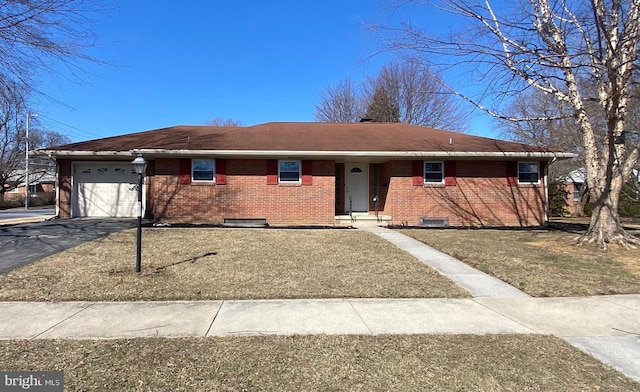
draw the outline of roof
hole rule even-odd
[[[568,173],[567,175],[560,177],[560,181],[561,180],[568,182],[579,183],[584,183],[586,179],[586,168],[582,167]],[[640,171],[635,169],[632,172],[634,177],[640,179]]]
[[[586,171],[584,167],[582,167],[568,173],[567,175],[563,177],[563,179],[569,182],[580,183],[584,183],[586,178]]]
[[[388,157],[444,156],[481,156],[559,158],[571,158],[573,154],[517,143],[401,123],[353,123],[273,122],[248,127],[178,126],[75,143],[38,150],[37,154],[55,157],[102,157],[123,155],[130,156],[139,151],[148,156],[177,155],[208,155],[250,157],[287,155],[305,157],[333,156]]]
[[[38,171],[34,172],[30,172],[30,176],[29,181],[30,184],[49,183],[54,183],[56,180],[56,176],[55,171]],[[14,181],[21,180],[19,185],[24,185],[25,175],[24,176],[25,170],[23,169],[16,169],[10,173],[8,177],[8,181]]]

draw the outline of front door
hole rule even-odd
[[[353,212],[368,212],[369,208],[368,197],[368,163],[345,163],[345,209],[347,213],[351,210]]]

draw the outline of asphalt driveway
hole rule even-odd
[[[136,227],[136,219],[58,219],[43,222],[0,227],[0,274],[5,273],[34,261],[38,260],[88,241],[103,237],[113,232]]]

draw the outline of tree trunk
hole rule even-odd
[[[618,244],[628,248],[635,248],[635,245],[640,245],[640,240],[626,233],[621,224],[619,218],[618,208],[619,192],[609,190],[606,195],[604,194],[594,202],[594,206],[589,227],[585,234],[577,238],[577,245],[583,245],[589,243],[595,243],[598,248],[602,250],[607,250],[607,244]]]
[[[580,191],[579,200],[575,203],[574,216],[579,217],[583,217],[586,215],[585,212],[585,207],[587,203],[589,200],[589,193],[585,185],[584,187],[583,185],[584,189]]]

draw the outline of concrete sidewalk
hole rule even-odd
[[[293,334],[550,334],[561,338],[573,345],[621,371],[631,378],[640,381],[640,294],[576,298],[485,298],[463,299],[320,299],[298,300],[132,302],[0,302],[0,339],[84,339],[107,338],[240,336],[246,335]]]
[[[292,334],[498,334],[506,333],[549,334],[563,338],[582,337],[628,337],[640,334],[640,295],[569,298],[495,299],[491,298],[459,299],[325,299],[193,301],[115,302],[0,302],[0,339],[69,338],[127,338],[157,336],[168,337]]]

